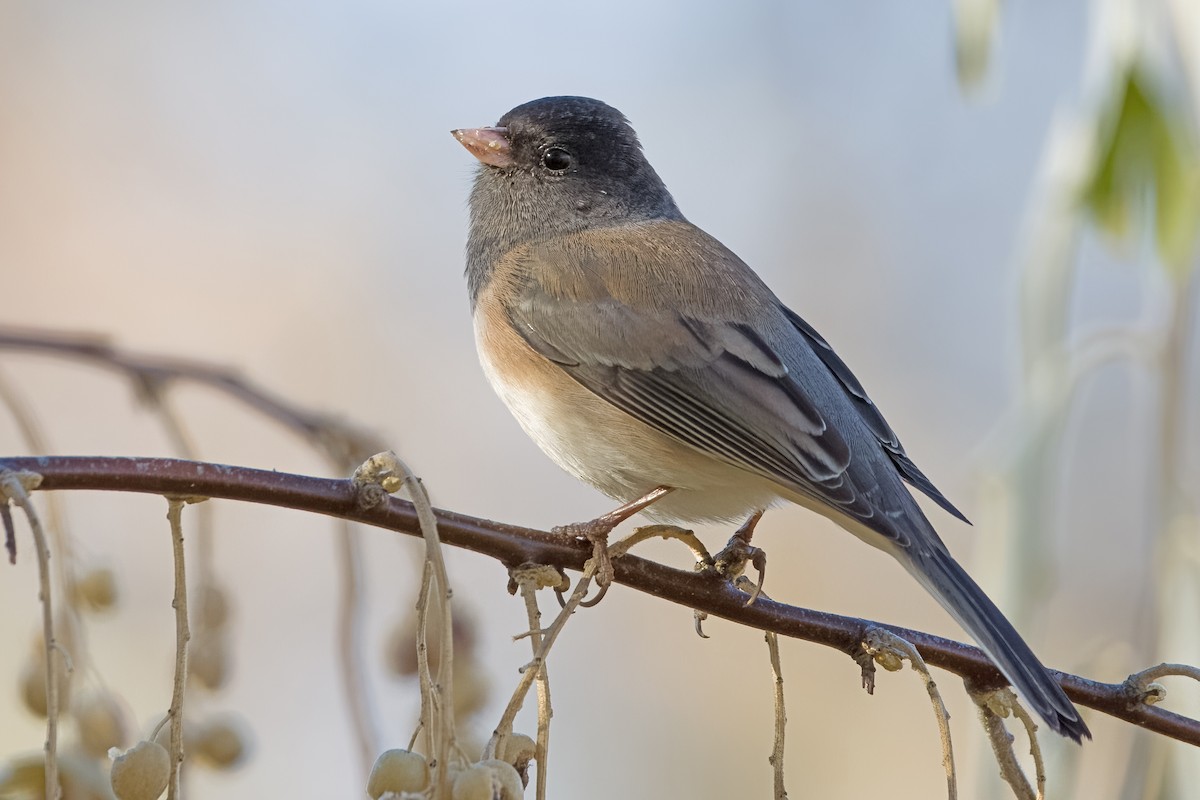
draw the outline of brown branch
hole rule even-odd
[[[234,370],[205,362],[171,357],[136,355],[114,346],[103,336],[92,334],[67,334],[51,330],[0,328],[0,348],[49,355],[82,361],[123,374],[132,381],[142,399],[152,404],[160,402],[161,390],[173,383],[195,383],[223,393],[254,409],[305,439],[348,471],[375,453],[388,449],[388,445],[373,434],[329,415],[304,409],[253,384]]]
[[[38,490],[99,490],[211,497],[261,503],[349,519],[414,536],[421,536],[416,512],[410,503],[393,498],[370,509],[359,508],[357,490],[349,480],[336,480],[175,459],[96,457],[26,457],[1,459],[0,466],[39,473],[44,478]],[[879,623],[790,606],[763,598],[748,606],[743,593],[714,576],[675,569],[627,554],[614,563],[616,582],[675,603],[748,626],[829,646],[850,654],[857,653],[866,631]],[[478,519],[448,511],[438,511],[438,526],[443,542],[495,558],[510,569],[528,562],[581,570],[592,548],[576,547],[547,532]],[[1069,697],[1078,703],[1156,733],[1200,747],[1200,722],[1141,702],[1134,691],[1121,683],[1102,683],[1066,673],[1055,673]],[[978,648],[918,631],[882,625],[915,646],[928,664],[955,673],[978,687],[1002,686],[1007,683]]]

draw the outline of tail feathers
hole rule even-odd
[[[1080,744],[1083,737],[1091,738],[1091,734],[1074,705],[1009,622],[967,573],[944,551],[936,548],[931,554],[911,555],[906,565],[913,574],[980,645],[1029,706],[1056,732]]]

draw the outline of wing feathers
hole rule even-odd
[[[871,429],[905,480],[924,493],[950,514],[969,524],[969,520],[945,497],[908,457],[897,436],[868,396],[861,384],[847,366],[823,337],[796,313],[785,307],[784,311],[790,321],[810,342],[815,353],[841,384],[849,397],[853,399],[860,415]]]
[[[537,245],[515,256],[511,273],[518,297],[508,310],[515,329],[536,350],[592,392],[650,426],[715,457],[764,476],[814,501],[831,505],[903,546],[923,519],[897,477],[907,480],[956,516],[963,517],[906,456],[898,440],[846,365],[808,324],[780,304],[775,296],[714,240],[704,239],[715,252],[643,252],[645,236],[607,231],[603,248],[589,243],[599,232]],[[721,292],[738,292],[738,303],[719,303]],[[681,282],[679,265],[671,262],[693,259]],[[870,455],[877,446],[889,456],[890,462]]]

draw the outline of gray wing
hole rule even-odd
[[[915,506],[898,479],[910,475],[899,464],[909,463],[893,434],[885,442],[878,431],[890,432],[874,407],[853,395],[788,312],[742,263],[736,262],[738,274],[718,276],[736,283],[716,289],[741,295],[737,301],[724,304],[692,295],[714,286],[682,287],[670,280],[641,294],[663,302],[639,302],[637,309],[610,290],[609,284],[629,285],[610,274],[621,259],[589,260],[579,275],[562,277],[580,264],[547,263],[560,254],[543,250],[529,256],[536,264],[527,274],[509,314],[514,327],[533,348],[595,394],[643,422],[705,453],[766,477],[860,521],[903,547],[912,543]],[[636,280],[655,284],[667,273],[642,260]],[[864,407],[876,415],[878,422],[864,416]]]
[[[971,523],[933,484],[909,458],[899,440],[878,409],[870,399],[859,381],[823,337],[796,313],[783,306],[784,312],[795,327],[810,341],[817,356],[836,377],[854,403],[864,421],[872,431],[905,480],[928,496],[946,511],[964,522]]]

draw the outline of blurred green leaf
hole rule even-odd
[[[1116,84],[1113,101],[1104,113],[1100,146],[1082,200],[1100,228],[1118,240],[1138,235],[1153,218],[1155,241],[1162,260],[1174,278],[1182,278],[1194,262],[1195,247],[1200,228],[1200,154],[1194,134],[1181,110],[1163,101],[1143,71],[1134,66]]]
[[[987,75],[996,39],[1000,0],[956,0],[954,4],[954,35],[956,72],[960,88],[967,92],[979,89]]]

